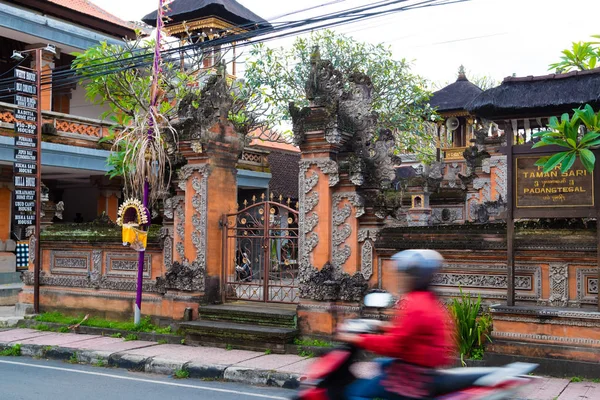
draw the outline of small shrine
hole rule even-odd
[[[272,26],[265,20],[234,0],[175,0],[168,4],[168,9],[164,14],[168,19],[164,27],[167,34],[180,39],[182,45],[186,43],[195,43],[214,40],[234,34],[239,34],[260,29],[267,29]],[[210,52],[204,60],[204,67],[209,68],[217,64],[223,55],[221,45],[216,45],[206,50]],[[231,54],[228,58],[228,74],[236,76],[236,43],[232,43],[231,48]],[[156,28],[157,11],[153,11],[141,19],[143,22]]]

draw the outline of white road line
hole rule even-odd
[[[237,390],[231,390],[200,386],[179,383],[159,381],[139,378],[122,376],[103,373],[79,370],[66,368],[25,363],[2,360],[0,360],[0,364],[18,365],[28,367],[61,371],[112,378],[133,381],[158,384],[164,385],[197,389],[218,392],[256,397],[277,400],[288,400],[287,398],[246,392],[241,392]]]

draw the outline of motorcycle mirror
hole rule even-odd
[[[391,294],[387,293],[371,293],[366,295],[364,299],[364,304],[366,307],[379,308],[386,308],[390,307],[394,304],[394,300]]]

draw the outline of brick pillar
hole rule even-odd
[[[90,178],[92,183],[99,189],[99,192],[97,200],[97,211],[98,217],[104,213],[113,221],[116,221],[118,212],[119,202],[122,196],[122,187],[120,179],[110,179],[106,176],[94,176]]]
[[[43,111],[52,111],[52,86],[50,80],[46,80],[43,87],[42,92],[39,97],[39,101],[41,102],[41,107]],[[45,51],[42,51],[42,76],[50,76],[52,71],[55,66],[55,59],[56,55]],[[27,49],[32,49],[41,47],[45,47],[47,45],[35,44],[34,45],[26,46]],[[36,63],[34,59],[31,64],[31,68],[34,69],[36,68]]]
[[[235,212],[237,203],[237,176],[236,163],[244,142],[231,125],[219,122],[210,131],[216,135],[202,144],[197,141],[181,141],[180,146],[181,152],[189,163],[179,170],[179,187],[184,190],[184,213],[176,218],[185,218],[183,249],[185,259],[195,268],[203,268],[205,272],[205,301],[210,302],[221,301],[221,280],[223,264],[223,243],[221,222],[223,214]]]

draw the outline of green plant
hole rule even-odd
[[[265,355],[269,355],[272,354],[272,350],[270,349],[266,349],[265,351]]]
[[[574,114],[572,118],[566,113],[562,115],[560,121],[555,117],[550,118],[548,126],[550,130],[534,133],[532,137],[541,139],[531,147],[536,148],[551,145],[555,145],[568,149],[549,156],[541,157],[536,163],[537,166],[543,167],[543,172],[547,173],[559,166],[562,173],[566,172],[573,166],[575,159],[579,156],[583,165],[587,171],[592,172],[595,164],[595,157],[590,148],[600,145],[600,112],[596,113],[590,105],[586,104],[583,109],[575,109]],[[587,132],[584,134],[580,134],[580,128],[583,126]]]
[[[596,378],[591,380],[593,381],[591,382],[596,383],[600,383],[600,378]]]
[[[91,316],[88,319],[84,320],[84,314],[76,317],[68,316],[58,312],[45,312],[35,317],[35,320],[39,322],[54,323],[66,325],[73,325],[81,322],[81,326],[85,326],[109,329],[114,329],[122,331],[137,332],[143,332],[163,334],[173,334],[172,330],[170,326],[164,327],[153,325],[149,316],[143,318],[138,326],[132,322],[117,321],[113,321]],[[122,337],[120,336],[111,336],[112,337]]]
[[[232,345],[228,344],[226,346],[226,350],[229,351],[233,349]]]
[[[98,359],[93,365],[97,367],[106,367],[107,365],[107,361],[102,359]]]
[[[63,333],[68,333],[70,331],[68,327],[67,326],[63,326],[58,329],[58,332]]]
[[[598,59],[600,56],[600,49],[599,42],[573,42],[571,48],[563,50],[562,53],[561,61],[549,65],[549,69],[554,70],[558,73],[568,72],[575,69],[578,70],[586,70],[596,68]],[[592,35],[593,38],[600,39],[600,35]]]
[[[479,295],[475,301],[469,294],[464,293],[461,288],[459,298],[452,299],[450,310],[454,320],[456,340],[460,352],[461,360],[464,363],[464,358],[482,357],[486,340],[491,342],[489,335],[492,329],[492,320],[490,315],[486,313],[481,313],[481,298]]]
[[[319,347],[333,347],[333,343],[317,339],[300,339],[296,338],[294,341],[295,346],[296,345],[302,346]]]
[[[162,345],[162,344],[166,344],[168,343],[167,340],[161,339],[162,340],[158,340],[157,344]]]
[[[174,378],[179,379],[185,379],[189,378],[190,374],[188,370],[184,369],[179,369],[174,371]]]
[[[34,326],[33,325],[33,329],[41,331],[51,331],[51,329],[48,325],[44,324],[38,324]]]
[[[298,355],[302,357],[310,358],[314,357],[314,353],[312,351],[308,351],[301,348],[299,348]]]
[[[133,341],[138,340],[138,336],[135,334],[128,334],[124,339],[124,341]]]
[[[186,345],[186,340],[185,339],[181,339],[180,344],[182,345]]]
[[[584,380],[580,377],[572,377],[570,380],[570,382],[577,383],[577,382],[581,382]]]
[[[74,352],[69,359],[68,362],[72,364],[76,364],[79,363],[79,360],[77,352]]]
[[[115,338],[122,338],[122,334],[120,332],[116,332],[118,333],[111,334],[110,337]]]
[[[8,347],[5,348],[0,351],[0,356],[21,356],[21,344],[15,344],[15,345]]]

